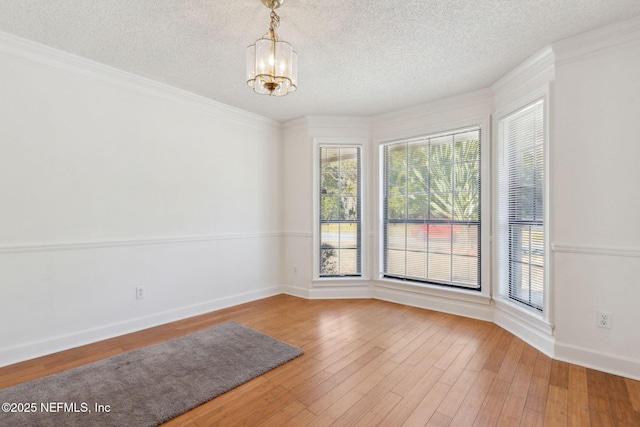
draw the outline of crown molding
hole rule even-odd
[[[375,125],[381,122],[400,122],[409,121],[427,115],[438,114],[463,109],[472,106],[483,106],[490,110],[492,106],[492,93],[490,88],[484,88],[478,90],[436,100],[426,103],[402,109],[384,113],[373,117],[373,124]]]
[[[556,57],[556,63],[560,64],[583,58],[610,49],[623,46],[635,42],[640,42],[640,15],[633,18],[603,27],[553,43],[552,47]]]
[[[199,95],[128,72],[109,66],[6,33],[0,31],[0,54],[8,55],[26,61],[58,69],[70,73],[145,95],[157,97],[219,118],[228,121],[251,127],[262,129],[266,128],[281,134],[281,124],[277,121],[224,104]]]
[[[549,45],[529,58],[493,84],[491,88],[495,97],[495,109],[498,110],[515,99],[519,99],[525,94],[531,91],[549,83],[555,78],[555,54]]]
[[[373,141],[386,141],[428,133],[435,127],[442,129],[450,124],[473,120],[479,121],[484,117],[488,117],[493,109],[493,95],[489,87],[479,90],[434,101],[405,109],[397,110],[379,115],[373,117]]]
[[[286,135],[290,135],[299,133],[308,134],[308,129],[309,127],[307,117],[303,116],[298,118],[287,121],[282,124],[283,133]]]
[[[371,135],[372,118],[363,116],[306,116],[309,134],[312,137],[362,137],[367,138]]]
[[[368,130],[371,125],[372,119],[371,117],[363,116],[333,116],[312,115],[306,116],[309,127],[327,127],[329,126],[339,128],[347,128],[364,129]]]

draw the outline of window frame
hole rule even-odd
[[[369,280],[367,272],[368,265],[366,251],[367,246],[366,217],[367,212],[366,205],[366,174],[367,168],[366,145],[367,140],[363,138],[349,138],[315,137],[313,141],[313,258],[313,278],[312,282],[314,286],[333,286],[337,284],[352,285],[359,285]],[[359,193],[360,229],[359,247],[360,255],[360,275],[344,275],[320,276],[321,241],[320,228],[321,224],[320,213],[320,177],[319,152],[321,147],[329,147],[358,148],[360,152],[360,189]]]
[[[493,210],[492,229],[494,230],[493,261],[494,280],[492,293],[497,307],[530,324],[550,334],[553,330],[553,324],[551,320],[552,306],[552,291],[551,287],[552,265],[550,206],[550,142],[551,136],[550,127],[550,89],[548,84],[511,103],[495,112],[492,118],[493,142],[495,155],[493,173],[494,186],[492,191],[493,197]],[[542,311],[536,308],[512,298],[503,291],[504,273],[501,269],[500,260],[500,243],[508,245],[509,233],[505,236],[501,233],[500,210],[500,200],[503,195],[500,188],[500,174],[504,164],[500,156],[502,152],[500,145],[499,125],[502,120],[534,104],[539,100],[543,101],[543,187],[543,223],[542,227],[544,235],[543,252],[543,300]],[[506,238],[506,244],[500,241]]]
[[[485,304],[489,304],[491,296],[491,273],[492,257],[490,232],[491,228],[491,159],[490,116],[481,116],[472,118],[445,123],[423,128],[418,131],[399,134],[377,139],[378,170],[377,174],[378,190],[378,225],[376,233],[377,243],[377,272],[376,285],[381,287],[435,296]],[[480,149],[481,153],[480,172],[481,187],[480,204],[480,289],[434,284],[427,282],[389,277],[385,277],[384,266],[384,191],[384,146],[392,143],[415,139],[425,136],[445,134],[473,127],[480,128]]]

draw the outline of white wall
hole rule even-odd
[[[303,297],[307,297],[312,273],[312,222],[313,218],[312,205],[312,158],[311,145],[307,127],[307,118],[302,118],[285,124],[283,143],[283,157],[282,164],[284,177],[283,188],[283,248],[281,264],[283,283],[287,283],[287,292]]]
[[[306,298],[371,297],[367,285],[364,290],[354,280],[347,286],[323,286],[313,282],[317,275],[313,270],[314,261],[313,230],[314,214],[313,210],[314,180],[313,176],[314,138],[357,138],[367,142],[370,134],[370,119],[361,117],[309,116],[284,123],[283,154],[284,181],[283,216],[284,240],[282,266],[286,293]],[[365,230],[365,240],[370,234],[371,230]],[[369,173],[368,164],[363,174]]]
[[[549,164],[549,147],[554,143],[549,127],[554,122],[553,111],[553,83],[555,76],[555,57],[552,49],[548,47],[533,55],[494,84],[492,88],[494,99],[494,110],[492,116],[493,142],[492,216],[493,243],[492,260],[492,270],[494,317],[495,323],[518,336],[549,356],[555,356],[554,316],[553,297],[554,290],[550,272],[553,272],[553,261],[550,251],[553,235],[549,226],[553,204],[547,203],[545,207],[545,257],[546,275],[544,283],[544,309],[541,313],[516,303],[500,291],[499,235],[500,223],[498,215],[498,208],[500,195],[498,186],[500,157],[499,140],[497,132],[498,124],[504,117],[531,103],[540,99],[544,99],[545,143],[545,193],[553,195],[553,185],[549,185],[553,177],[553,171]]]
[[[285,124],[285,229],[290,231],[286,238],[282,261],[287,292],[310,298],[371,297],[494,321],[551,356],[577,364],[640,379],[640,341],[638,337],[640,289],[640,144],[638,125],[640,112],[640,19],[636,19],[564,41],[541,51],[496,83],[492,88],[370,118],[371,143],[369,147],[367,205],[370,214],[368,255],[370,268],[364,275],[369,287],[355,289],[346,281],[314,281],[313,265],[312,194],[313,186],[311,145],[313,137],[366,136],[365,119],[317,117],[296,120]],[[435,128],[475,118],[483,118],[535,94],[548,93],[550,130],[549,169],[550,231],[547,237],[554,249],[550,256],[550,298],[547,317],[541,320],[496,302],[496,294],[475,297],[452,290],[425,289],[377,280],[378,167],[377,152],[379,142],[427,133]],[[596,313],[600,309],[613,315],[613,327],[609,330],[596,327]],[[301,265],[296,275],[292,273],[292,265]]]
[[[639,30],[631,31],[630,22],[640,29],[640,19],[613,27],[618,31],[613,39],[608,28],[573,41],[559,44],[555,84],[554,143],[552,147],[553,175],[552,211],[555,258],[553,280],[554,284],[557,354],[559,358],[622,373],[635,372],[635,377],[640,379],[640,311],[637,306],[640,301],[640,131],[640,45]],[[599,310],[612,314],[612,329],[603,329],[596,326],[596,315]],[[579,47],[584,49],[590,45],[590,50],[578,56],[572,54]],[[620,36],[625,33],[636,37]]]
[[[309,298],[372,297],[493,320],[559,359],[640,379],[640,341],[638,336],[640,289],[640,186],[638,119],[640,115],[640,19],[634,20],[555,44],[549,52],[516,69],[490,89],[372,118],[336,117],[307,117],[284,124],[284,135],[276,123],[130,76],[0,35],[0,202],[0,365],[282,291]],[[552,336],[542,344],[534,339],[539,332],[513,314],[496,308],[487,296],[476,298],[440,290],[419,291],[410,287],[377,282],[377,143],[388,139],[416,135],[442,125],[484,117],[551,80],[550,212],[552,253],[550,320],[556,325]],[[313,137],[369,138],[367,169],[367,284],[318,283],[313,274]],[[596,311],[605,310],[613,315],[612,330],[595,327]],[[145,285],[147,298],[136,301],[133,289]]]
[[[493,94],[488,88],[401,110],[379,115],[372,120],[372,173],[378,175],[380,161],[379,156],[381,144],[399,139],[416,137],[471,126],[480,126],[482,133],[482,164],[481,175],[483,192],[481,204],[483,217],[490,215],[490,126],[489,119],[493,106]],[[489,258],[486,254],[490,252],[490,239],[489,226],[482,228],[481,246],[483,256],[481,262],[481,292],[427,285],[418,285],[396,280],[380,279],[380,251],[376,250],[375,257],[372,261],[373,296],[380,299],[485,320],[493,320],[490,295],[491,283]],[[379,179],[371,179],[374,184],[369,197],[374,201],[369,206],[378,218],[380,209],[380,184]],[[382,244],[382,230],[378,226],[375,231],[375,241],[379,248]]]
[[[438,287],[410,286],[403,284],[377,281],[379,274],[378,255],[379,239],[378,156],[380,143],[403,137],[419,136],[425,133],[446,130],[456,127],[483,124],[488,134],[488,118],[492,110],[492,95],[490,90],[486,89],[436,102],[372,117],[311,116],[290,121],[284,124],[284,164],[285,172],[284,195],[284,226],[283,275],[288,293],[307,298],[376,298],[466,315],[487,320],[492,318],[489,308],[489,277],[487,273],[485,291],[481,296],[474,292],[443,291]],[[363,191],[365,229],[363,235],[363,270],[362,279],[319,279],[313,268],[314,254],[313,236],[314,200],[313,154],[314,138],[326,143],[334,139],[338,141],[363,141]],[[489,251],[487,232],[486,243]]]
[[[0,365],[276,293],[280,285],[281,233],[281,137],[280,124],[6,35],[0,35],[0,203]],[[146,298],[135,300],[135,287],[144,285]]]

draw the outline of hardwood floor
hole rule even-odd
[[[640,382],[553,360],[494,324],[376,300],[306,300],[284,295],[272,297],[13,365],[0,369],[0,389],[132,350],[161,342],[230,320],[236,321],[303,349],[304,355],[170,421],[165,426],[245,425],[250,426],[495,426],[640,426]]]

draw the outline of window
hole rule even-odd
[[[345,276],[361,276],[361,225],[361,148],[350,146],[320,146],[319,148],[319,234],[320,238],[319,263],[319,273],[320,277]]]
[[[480,127],[474,127],[382,145],[383,171],[383,277],[480,290],[480,209],[481,191],[480,172],[481,158]]]
[[[539,100],[534,103],[518,110],[498,121],[499,164],[498,215],[498,253],[499,293],[505,297],[539,311],[543,311],[544,293],[544,247],[544,145],[543,100]]]

